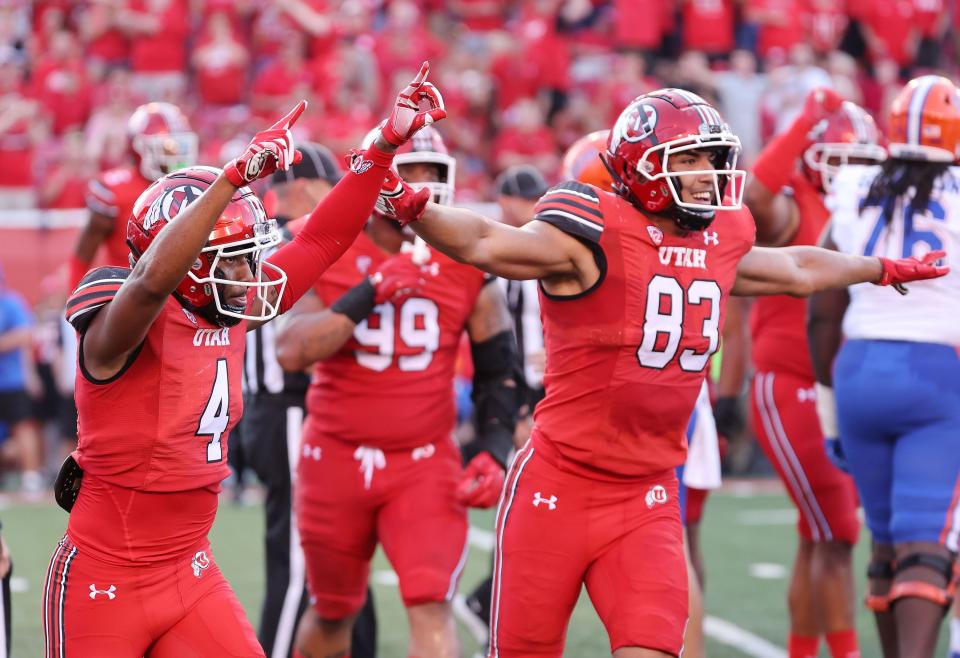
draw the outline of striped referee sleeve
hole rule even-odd
[[[67,300],[65,311],[66,320],[80,333],[84,332],[97,310],[111,301],[131,272],[130,268],[112,267],[102,267],[94,270],[85,275],[76,289]]]
[[[603,217],[597,192],[591,186],[574,181],[566,181],[551,188],[540,199],[534,209],[534,219],[547,222],[567,233],[593,243],[599,243],[603,230]]]

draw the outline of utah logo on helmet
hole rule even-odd
[[[215,224],[195,264],[174,291],[174,295],[185,309],[221,326],[234,326],[242,320],[269,320],[277,314],[287,277],[283,270],[264,260],[265,252],[282,242],[276,221],[268,218],[260,200],[249,187],[239,187]],[[169,174],[155,182],[138,198],[127,226],[127,241],[134,264],[144,254],[163,229],[209,188],[220,174],[220,170],[214,167],[194,166]],[[233,258],[239,256],[246,257],[254,280],[241,281],[227,278],[218,266],[221,258]],[[259,301],[259,313],[251,311],[249,306],[239,307],[228,304],[224,299],[221,288],[226,285],[244,287],[254,295],[247,295],[248,301]]]
[[[672,218],[683,230],[703,230],[713,221],[716,209],[740,209],[746,172],[736,167],[741,149],[740,140],[730,129],[717,110],[700,96],[681,89],[669,88],[651,92],[635,98],[621,113],[610,133],[606,151],[602,156],[613,179],[614,191],[629,201],[641,212],[660,214]],[[711,202],[684,201],[681,196],[683,176],[710,176],[713,183]],[[680,152],[709,150],[712,169],[701,171],[674,171],[670,165],[670,157]]]

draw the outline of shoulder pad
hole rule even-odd
[[[599,242],[603,231],[603,217],[597,190],[591,186],[575,181],[567,181],[550,188],[541,198],[534,208],[534,219],[548,222],[567,233],[594,243]]]
[[[101,177],[93,179],[89,182],[86,195],[86,204],[90,211],[110,217],[116,217],[119,211],[116,205],[116,192],[110,188],[107,182]]]
[[[130,268],[110,267],[101,267],[90,272],[85,275],[74,292],[69,297],[66,304],[65,314],[66,318],[80,334],[86,329],[90,321],[99,309],[111,301],[131,272]]]

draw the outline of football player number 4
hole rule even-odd
[[[206,446],[206,463],[219,462],[223,458],[221,439],[229,424],[229,386],[227,370],[227,360],[222,358],[217,360],[216,375],[211,393],[201,416],[196,434],[198,436],[207,436],[211,437]]]
[[[379,372],[387,369],[396,358],[397,367],[402,371],[422,371],[428,367],[440,343],[439,310],[435,302],[427,298],[410,297],[397,309],[392,303],[377,305],[372,312],[378,317],[372,328],[369,318],[356,326],[354,336],[358,343],[367,348],[376,348],[376,352],[358,350],[354,353],[360,366]],[[396,343],[398,338],[407,349],[398,349]]]
[[[677,356],[683,333],[684,316],[687,306],[698,306],[708,302],[710,311],[701,328],[702,336],[708,339],[709,345],[703,353],[688,348],[679,353],[679,364],[682,370],[689,372],[698,372],[704,369],[710,357],[719,347],[720,299],[721,295],[720,286],[713,280],[696,280],[685,290],[676,279],[658,275],[649,282],[642,342],[636,353],[639,363],[646,368],[662,369]]]

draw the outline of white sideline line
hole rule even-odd
[[[787,658],[787,654],[783,649],[752,633],[728,621],[708,615],[704,619],[704,634],[721,643],[733,647],[745,655],[754,658]]]

